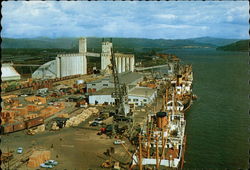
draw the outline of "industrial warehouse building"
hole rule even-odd
[[[87,90],[89,93],[98,91],[104,88],[113,88],[114,86],[114,80],[113,76],[108,76],[106,77],[98,80],[92,81],[87,83]],[[124,84],[128,86],[130,90],[133,86],[134,87],[140,82],[143,80],[143,75],[139,73],[135,72],[126,72],[118,74],[118,77],[120,81],[120,84]]]
[[[143,105],[149,104],[153,102],[157,96],[157,91],[158,90],[145,87],[136,87],[131,90],[129,90],[128,95],[128,104],[138,106],[145,106]],[[115,100],[112,96],[112,93],[115,91],[114,88],[104,88],[100,90],[89,96],[89,104],[104,104],[104,103],[108,104],[112,104],[116,101]]]
[[[4,81],[16,80],[20,80],[21,78],[20,74],[14,69],[16,68],[14,68],[12,63],[3,63],[1,67],[1,72],[2,72],[1,76],[1,80]]]
[[[129,104],[133,104],[137,106],[144,106],[145,104],[149,104],[153,102],[157,96],[157,90],[155,89],[144,87],[137,87],[135,88],[130,91],[129,90],[128,101]]]

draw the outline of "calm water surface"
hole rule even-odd
[[[186,133],[187,131],[187,144],[185,156],[185,169],[198,169],[202,168],[207,169],[239,169],[237,168],[247,169],[249,156],[248,151],[250,147],[248,140],[249,135],[248,128],[250,121],[248,113],[248,109],[250,108],[248,96],[250,89],[248,83],[248,79],[250,79],[248,72],[248,54],[241,52],[229,52],[217,51],[214,49],[185,49],[181,50],[169,50],[166,52],[174,54],[181,58],[184,63],[188,63],[193,65],[194,77],[194,83],[193,92],[198,95],[198,100],[193,105],[187,114],[186,118],[187,122]]]

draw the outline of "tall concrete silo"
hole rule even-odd
[[[57,68],[57,77],[62,77],[79,74],[87,74],[87,61],[86,57],[87,51],[87,42],[86,38],[80,38],[79,41],[79,53],[69,54],[58,54],[56,58]]]

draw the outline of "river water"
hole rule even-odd
[[[174,50],[168,50],[164,52],[177,55],[182,61],[184,63],[192,64],[194,73],[193,92],[198,96],[198,100],[195,101],[191,108],[187,113],[186,117],[187,123],[186,129],[187,137],[187,143],[185,155],[185,169],[198,169],[202,168],[207,169],[236,169],[240,168],[244,169],[248,168],[249,151],[250,147],[248,140],[249,135],[248,128],[250,124],[250,117],[248,111],[250,108],[248,95],[250,94],[250,89],[247,81],[250,80],[250,74],[247,72],[249,67],[248,62],[249,58],[247,52],[229,52],[217,51],[214,49],[176,49]]]

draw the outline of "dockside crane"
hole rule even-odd
[[[112,73],[114,80],[115,91],[112,96],[113,97],[115,98],[115,106],[116,104],[117,115],[121,116],[125,116],[126,117],[130,110],[128,103],[128,99],[127,88],[125,84],[121,84],[119,80],[117,67],[116,65],[115,56],[113,51],[113,47],[111,47],[111,67]]]

